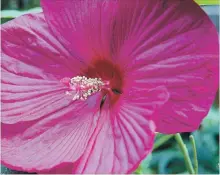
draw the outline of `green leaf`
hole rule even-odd
[[[149,166],[155,167],[155,165],[158,170],[157,173],[160,174],[167,174],[180,173],[184,171],[185,171],[184,161],[183,161],[181,152],[176,149],[177,148],[172,147],[172,148],[160,151],[153,152],[152,157],[151,165]],[[172,165],[172,168],[170,168],[170,165]]]
[[[13,170],[9,169],[6,167],[2,165],[1,166],[1,174],[37,174],[35,173],[30,173],[18,171]]]
[[[11,10],[5,10],[1,11],[1,18],[15,18],[25,14],[32,13],[37,13],[42,12],[42,8],[38,7],[34,8],[33,8],[29,10],[25,11]]]
[[[219,128],[220,120],[219,113],[219,109],[217,108],[212,107],[209,112],[207,116],[204,120],[202,124],[202,130],[205,132],[207,132],[215,134],[219,134]]]
[[[146,159],[143,160],[141,164],[142,172],[143,174],[144,172],[144,174],[149,172],[149,168],[150,162],[152,159],[152,154],[148,155]]]
[[[159,134],[161,135],[157,135],[153,150],[155,150],[166,143],[166,142],[170,140],[174,135],[165,135]]]
[[[200,5],[220,5],[220,4],[219,0],[194,0]]]
[[[3,24],[13,19],[14,18],[1,18],[1,24]]]

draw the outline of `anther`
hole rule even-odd
[[[72,100],[85,100],[90,96],[99,91],[107,84],[103,82],[101,78],[88,78],[84,76],[77,76],[72,78],[71,78],[69,82],[69,86],[71,90],[72,91],[66,91],[65,94],[68,95],[72,96]]]

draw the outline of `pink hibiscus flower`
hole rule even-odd
[[[187,132],[195,130],[206,115],[213,101],[218,85],[218,36],[215,28],[203,11],[191,0],[173,0],[167,1],[155,0],[42,0],[43,13],[32,15],[25,15],[2,25],[2,65],[2,87],[1,91],[2,111],[2,163],[12,169],[31,172],[70,173],[126,173],[133,172],[139,164],[152,150],[155,131],[166,133]]]

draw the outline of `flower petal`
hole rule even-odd
[[[16,64],[20,65],[19,61],[23,63],[23,67],[16,67],[18,68],[10,71],[20,71],[19,73],[20,75],[24,74],[26,76],[39,79],[52,79],[59,80],[65,77],[72,77],[74,73],[78,72],[83,65],[80,60],[78,60],[72,56],[60,42],[56,38],[51,32],[47,24],[44,19],[44,15],[42,13],[38,14],[30,14],[19,17],[6,23],[1,26],[1,36],[2,52],[9,57],[13,58],[13,62],[16,62]],[[9,63],[4,62],[5,66],[11,68]],[[32,74],[29,75],[27,71],[32,71]]]
[[[83,45],[90,49],[92,44],[88,44],[89,38],[98,42],[91,48],[96,48],[98,54],[104,49],[100,46],[102,42],[105,50],[110,50],[111,56],[117,63],[124,67],[127,72],[132,72],[127,76],[132,76],[136,78],[137,86],[157,86],[166,85],[170,93],[170,100],[158,113],[154,120],[158,124],[157,131],[164,133],[189,132],[197,129],[202,120],[208,112],[213,101],[218,85],[218,37],[216,29],[208,17],[194,1],[190,0],[162,1],[164,0],[146,1],[139,0],[113,1],[101,1],[97,0],[91,1],[79,1],[79,4],[69,0],[64,2],[56,0],[61,4],[58,6],[48,0],[43,0],[43,4],[47,19],[51,27],[53,27],[57,34],[64,33],[66,37],[59,39],[68,43],[68,37],[72,39],[79,38],[82,43],[76,46],[79,43],[72,43],[71,48],[76,48],[80,51],[79,55],[82,55]],[[93,21],[96,26],[102,26],[99,21],[104,18],[107,20],[102,24],[112,31],[106,33],[105,27],[101,27],[102,30],[92,29]],[[68,21],[71,21],[71,27],[65,31]],[[68,33],[69,29],[74,33],[71,38]],[[94,10],[98,7],[106,7],[101,10]],[[88,51],[89,55],[83,55],[89,57],[92,51]],[[114,9],[111,13],[107,10]],[[87,30],[87,36],[83,30]],[[100,34],[107,37],[100,37]],[[92,6],[92,10],[87,9]],[[79,8],[74,10],[71,8]],[[59,15],[55,16],[59,11]],[[69,17],[64,20],[67,15]],[[101,41],[96,38],[101,38]]]
[[[2,116],[1,120],[3,123],[12,124],[20,122],[36,120],[48,116],[52,115],[61,109],[64,108],[73,102],[69,99],[65,98],[65,92],[69,89],[59,82],[50,80],[37,79],[20,75],[18,74],[23,71],[27,71],[27,75],[32,75],[36,72],[39,72],[38,77],[41,72],[37,69],[33,69],[33,67],[29,66],[12,58],[3,54],[2,55],[2,69],[1,100],[2,106],[1,110],[2,112]],[[29,70],[25,68],[29,68],[30,72]],[[6,66],[10,64],[10,66]]]
[[[61,43],[75,56],[80,59],[84,60],[84,62],[88,62],[95,57],[103,57],[108,59],[111,54],[110,49],[111,35],[113,24],[113,18],[116,8],[117,2],[111,1],[89,0],[76,1],[68,0],[63,1],[57,0],[49,1],[51,0],[42,0],[41,3],[47,21],[51,29],[58,38]]]
[[[143,93],[143,91],[138,91],[132,92],[131,96],[122,97],[121,105],[118,109],[117,106],[114,110],[108,107],[109,102],[108,96],[102,109],[100,118],[96,129],[93,136],[91,138],[85,152],[81,158],[76,162],[74,166],[73,173],[100,173],[104,174],[109,173],[130,173],[134,171],[138,166],[143,159],[151,152],[153,146],[155,131],[155,124],[151,119],[152,111],[152,107],[154,110],[165,103],[168,99],[168,94],[166,88],[162,87],[158,87],[144,92],[146,96],[143,96],[143,102],[138,104],[138,99],[131,99],[134,94]]]
[[[84,66],[81,62],[73,57],[59,42],[50,32],[42,14],[35,15],[25,15],[15,19],[1,26],[2,36],[1,73],[1,110],[2,142],[1,157],[2,164],[16,170],[31,172],[48,172],[51,168],[58,167],[62,169],[65,163],[73,163],[81,156],[96,125],[96,120],[99,115],[98,111],[100,103],[95,103],[102,100],[99,93],[96,100],[94,95],[92,99],[82,102],[75,102],[64,94],[69,88],[59,80],[65,77],[71,77],[78,72],[80,68]]]
[[[67,89],[60,81],[60,79],[70,76],[71,77],[82,67],[80,62],[74,58],[69,53],[50,32],[42,14],[39,14],[22,16],[2,25],[1,29],[2,39],[2,55],[1,53],[2,60],[1,69],[2,75],[1,79],[2,87],[1,91],[2,113],[2,122],[4,123],[11,124],[25,121],[29,121],[45,117],[52,114],[61,109],[67,106],[71,103],[71,99],[66,99],[64,94]]]
[[[117,62],[125,67],[128,73],[128,77],[136,79],[134,84],[138,87],[160,86],[165,85],[170,93],[170,100],[159,110],[154,119],[157,124],[157,131],[164,133],[189,132],[198,128],[202,120],[207,114],[213,102],[218,85],[218,37],[216,29],[208,17],[196,3],[190,0],[162,1],[163,0],[149,1],[131,1],[119,1],[119,7],[120,15],[116,15],[115,40],[112,41],[121,47],[118,50]],[[119,35],[121,39],[119,43],[116,39]],[[119,33],[123,28],[123,32]]]
[[[89,101],[79,102],[76,101],[67,107],[61,109],[52,115],[40,120],[36,120],[33,122],[25,122],[13,124],[2,124],[2,163],[16,170],[20,170],[30,172],[39,172],[44,173],[56,167],[55,171],[59,173],[56,169],[62,170],[62,173],[70,173],[70,167],[65,171],[61,169],[68,164],[75,162],[83,153],[87,146],[88,142],[96,127],[97,121],[100,115],[99,110],[100,103],[99,103],[95,103],[95,98],[97,98],[99,102],[101,101],[101,94],[95,94],[97,95],[91,96]],[[21,131],[21,124],[26,129]],[[93,104],[91,104],[91,100]]]
[[[36,15],[27,15],[20,17],[1,26],[2,34],[2,43],[1,66],[1,83],[2,123],[7,124],[13,124],[27,121],[31,121],[53,115],[55,113],[59,110],[64,108],[73,102],[69,99],[65,98],[65,92],[68,88],[61,84],[59,80],[63,76],[71,75],[71,71],[64,64],[65,60],[59,59],[60,55],[68,53],[50,33],[41,13]],[[34,45],[33,47],[27,44],[29,39],[31,39],[36,43],[28,43]],[[59,62],[63,60],[63,64]],[[52,66],[56,64],[56,68]],[[56,52],[55,46],[58,50]],[[61,53],[58,52],[60,48]],[[55,60],[51,59],[52,56]],[[30,27],[36,27],[33,29]],[[54,42],[52,46],[52,41]]]

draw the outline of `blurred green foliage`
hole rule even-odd
[[[41,6],[40,5],[40,0],[1,0],[1,8],[5,10],[9,9],[12,10],[26,10],[32,8]]]
[[[189,139],[189,135],[192,134],[195,138],[198,157],[199,167],[199,174],[219,174],[219,126],[220,122],[219,113],[219,102],[217,94],[215,102],[207,117],[206,117],[201,125],[200,129],[192,133],[183,133],[182,136],[187,147],[192,160],[193,158],[192,146]],[[168,139],[165,135],[161,134],[157,134],[155,142],[156,146],[162,140],[168,140],[159,147],[158,147],[144,160],[142,162],[139,168],[134,172],[137,174],[187,174],[186,168],[184,162],[183,156],[179,149],[178,145],[173,137]],[[1,23],[4,23],[22,14],[29,13],[35,13],[40,11],[39,4],[40,6],[39,0],[1,0],[2,14]],[[11,170],[1,165],[1,172],[4,174],[24,174],[24,172],[19,172]]]
[[[206,117],[201,125],[200,129],[192,133],[194,137],[196,144],[199,167],[199,171],[198,169],[199,174],[219,174],[219,127],[220,122],[219,115],[219,108],[213,107],[210,111],[207,117]],[[157,149],[153,151],[151,157],[151,161],[147,161],[147,164],[144,160],[141,164],[141,167],[148,167],[147,169],[141,168],[141,173],[148,174],[148,173],[165,174],[188,174],[185,165],[182,153],[181,153],[177,144],[174,138],[172,138]],[[193,148],[189,138],[190,133],[183,133],[182,136],[190,154],[191,160],[193,160]],[[156,138],[156,142],[162,137],[166,137],[160,133]]]

